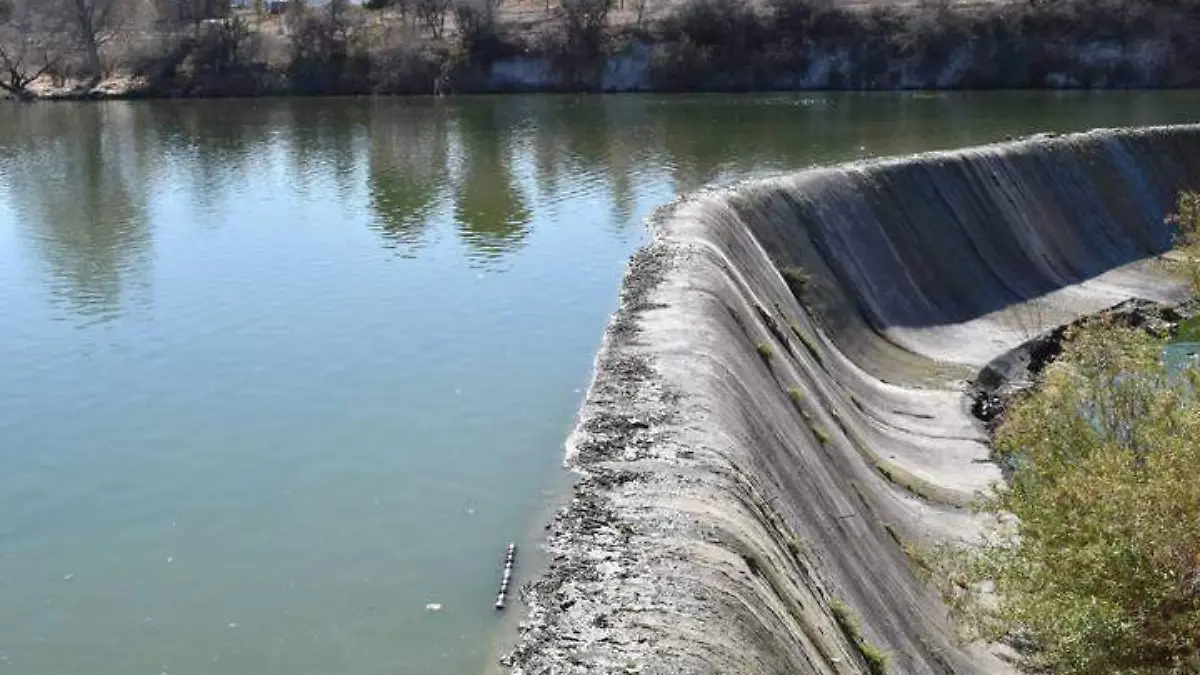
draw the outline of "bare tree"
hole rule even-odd
[[[38,0],[38,4],[44,6],[47,13],[52,13],[68,26],[84,58],[84,72],[89,75],[94,83],[104,75],[104,67],[101,51],[102,47],[118,35],[136,8],[136,0]]]
[[[414,0],[414,11],[417,22],[435,39],[441,39],[443,35],[447,16],[451,8],[450,0]]]
[[[308,0],[289,0],[286,4],[283,11],[283,24],[285,28],[285,32],[289,35],[294,43],[297,34],[303,32],[310,18],[309,14],[309,4]]]
[[[566,37],[571,50],[579,54],[594,56],[600,54],[603,49],[608,18],[615,4],[615,0],[562,0],[561,5],[565,21]]]
[[[28,94],[27,89],[30,84],[57,66],[65,56],[65,42],[61,24],[56,21],[54,15],[41,12],[31,6],[0,2],[0,62],[0,90],[6,91],[19,98],[25,98]]]

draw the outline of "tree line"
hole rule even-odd
[[[146,94],[169,96],[256,95],[268,93],[353,94],[489,91],[489,64],[513,56],[543,58],[556,72],[556,89],[586,90],[598,87],[605,58],[636,42],[651,47],[648,78],[657,90],[769,89],[798,85],[828,55],[844,54],[844,64],[811,86],[854,89],[911,86],[901,76],[943,88],[1082,86],[1195,86],[1200,80],[1200,48],[1191,37],[1200,26],[1200,0],[1000,0],[990,3],[926,0],[916,3],[865,3],[847,0],[685,0],[647,5],[649,0],[543,0],[516,20],[500,21],[500,0],[369,0],[359,7],[347,1],[255,0],[252,10],[231,11],[230,0],[0,0],[0,92],[28,97],[31,83],[48,76],[89,89],[107,74],[131,75]],[[1098,43],[1117,56],[1108,60],[1089,57]],[[1161,48],[1163,57],[1149,61],[1142,53]],[[960,74],[950,66],[966,63]],[[946,71],[955,78],[942,84]]]

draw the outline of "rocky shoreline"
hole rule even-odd
[[[581,642],[603,638],[593,634],[609,628],[611,612],[637,608],[636,591],[627,585],[639,558],[631,550],[633,528],[607,495],[615,486],[644,477],[625,464],[630,455],[667,440],[654,430],[675,415],[672,393],[664,389],[648,355],[638,353],[639,313],[649,308],[649,299],[672,263],[672,252],[652,242],[635,254],[627,269],[619,307],[611,321],[596,360],[593,379],[583,411],[567,444],[567,465],[579,475],[567,505],[559,509],[549,527],[545,548],[551,566],[544,576],[524,586],[521,595],[530,615],[520,624],[521,643],[500,661],[515,674],[597,672],[573,662],[572,653]],[[619,663],[603,663],[612,672],[621,672]],[[636,636],[630,642],[645,644],[649,636]],[[656,220],[672,208],[662,207]]]
[[[1086,323],[1097,320],[1105,321],[1129,328],[1138,328],[1162,339],[1174,334],[1181,323],[1197,313],[1196,303],[1168,304],[1133,298],[1095,313],[1055,327],[996,358],[981,370],[968,389],[972,413],[993,433],[1003,421],[1005,412],[1013,399],[1036,387],[1042,372],[1061,355],[1066,336],[1074,329]]]

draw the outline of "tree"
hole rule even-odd
[[[414,0],[414,12],[418,23],[435,39],[441,39],[443,35],[447,16],[451,8],[450,0]]]
[[[969,580],[993,583],[994,603],[981,596],[974,605],[978,624],[990,638],[1016,637],[1029,646],[1025,664],[1037,671],[1064,675],[1183,674],[1200,670],[1200,482],[1194,475],[1200,460],[1200,401],[1195,397],[1200,378],[1194,370],[1172,376],[1163,365],[1163,342],[1141,330],[1100,322],[1076,331],[1059,360],[1049,367],[1038,390],[1012,405],[995,441],[998,455],[1011,470],[1011,480],[987,505],[987,512],[1013,518],[977,556]]]
[[[604,46],[606,29],[609,15],[615,4],[615,0],[562,0],[561,4],[565,20],[566,38],[568,46],[574,53],[588,57],[594,57],[602,53]]]
[[[0,89],[20,98],[26,97],[28,86],[61,63],[65,55],[65,42],[61,23],[57,22],[54,15],[42,12],[30,5],[17,6],[10,2],[0,4],[0,59]]]
[[[1175,248],[1185,256],[1189,262],[1183,264],[1182,274],[1187,278],[1193,296],[1200,297],[1200,192],[1186,192],[1179,196],[1175,213],[1168,218],[1168,223],[1176,227]]]
[[[93,85],[103,76],[104,70],[101,48],[119,34],[135,11],[135,0],[39,0],[38,4],[44,6],[46,14],[50,14],[67,26],[83,56],[85,73],[91,77]]]

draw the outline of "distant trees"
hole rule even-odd
[[[487,83],[488,64],[516,53],[546,58],[561,76],[561,87],[594,88],[606,57],[616,46],[651,42],[650,79],[657,88],[777,87],[780,81],[811,81],[811,86],[867,88],[899,86],[899,80],[966,87],[1154,84],[1189,86],[1197,79],[1196,68],[1163,65],[1159,72],[1140,67],[1139,43],[1166,44],[1173,56],[1163,64],[1196,64],[1200,49],[1191,38],[1200,26],[1200,0],[1044,0],[971,3],[937,0],[892,4],[825,0],[689,0],[651,5],[643,0],[547,0],[536,30],[521,30],[519,22],[501,24],[496,10],[501,0],[301,0],[252,0],[257,21],[235,25],[230,0],[0,0],[0,90],[21,95],[41,74],[96,82],[111,71],[136,75],[174,95],[201,91],[221,93],[225,78],[254,72],[263,86],[282,91],[299,85],[306,92],[437,91]],[[1086,44],[1095,38],[1120,51],[1110,65],[1086,62],[1083,51],[1064,46]],[[814,68],[821,54],[844,53],[829,69]],[[197,72],[206,75],[204,87],[189,88]],[[237,93],[255,92],[244,76]]]

